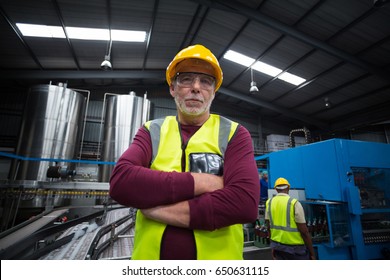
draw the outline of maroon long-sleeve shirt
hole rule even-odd
[[[152,145],[149,132],[144,128],[140,128],[132,143],[119,159],[112,173],[110,181],[110,195],[114,200],[123,205],[143,209],[188,200],[190,209],[190,229],[185,229],[172,226],[167,226],[163,236],[160,255],[160,259],[196,259],[196,247],[192,229],[212,230],[240,223],[249,223],[255,221],[258,213],[259,193],[259,184],[257,168],[254,159],[253,148],[250,134],[245,127],[239,126],[238,130],[229,143],[224,158],[224,188],[216,191],[194,197],[194,180],[190,172],[164,172],[149,169],[152,157]],[[181,130],[183,142],[187,141],[200,127],[196,126],[181,125]]]

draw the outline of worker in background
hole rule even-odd
[[[274,259],[279,260],[316,260],[315,253],[313,248],[311,236],[306,225],[304,210],[300,202],[296,199],[290,197],[289,195],[290,183],[284,178],[278,178],[275,182],[274,188],[276,189],[277,195],[267,200],[265,218],[270,234],[272,254]]]
[[[268,173],[267,171],[263,171],[262,174],[260,181],[260,203],[263,204],[267,201],[268,197]]]
[[[253,151],[251,136],[245,127],[224,117],[210,113],[210,107],[217,91],[222,83],[223,73],[218,61],[210,50],[201,45],[193,45],[182,50],[176,55],[166,69],[166,79],[169,86],[170,93],[176,104],[178,116],[171,116],[147,122],[137,133],[130,146],[119,159],[112,173],[110,181],[110,196],[120,204],[140,209],[137,213],[136,220],[133,259],[243,259],[243,223],[253,223],[257,217],[259,198],[259,179]]]

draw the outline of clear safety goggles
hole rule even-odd
[[[212,88],[215,87],[215,78],[209,75],[201,73],[187,72],[176,73],[176,80],[177,84],[181,87],[187,88],[192,87],[196,79],[197,80],[199,81],[200,88],[207,90]]]

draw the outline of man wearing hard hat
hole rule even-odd
[[[315,259],[315,255],[310,234],[306,225],[304,210],[300,202],[296,199],[290,197],[289,195],[290,183],[284,178],[278,178],[275,182],[274,187],[277,191],[277,195],[267,200],[266,207],[265,219],[270,232],[271,246],[273,258],[277,260],[304,260]]]
[[[254,222],[257,218],[259,198],[259,183],[257,169],[254,157],[251,136],[245,127],[224,117],[209,112],[216,93],[223,81],[223,73],[218,61],[210,50],[201,45],[194,45],[181,50],[173,59],[166,69],[166,77],[170,93],[176,104],[177,116],[171,116],[147,122],[138,132],[132,143],[117,162],[110,180],[110,194],[112,198],[123,205],[138,208],[136,219],[133,259],[243,259],[243,229],[242,224]]]

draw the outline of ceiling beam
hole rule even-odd
[[[113,78],[122,79],[161,79],[162,83],[165,79],[165,72],[161,70],[150,70],[146,71],[136,70],[117,70],[113,71],[91,70],[22,70],[0,70],[0,80],[31,80],[36,79],[40,80],[57,79],[67,79],[71,80],[74,79],[80,80],[81,79],[115,79]]]
[[[145,49],[145,53],[143,63],[143,68],[142,66],[143,71],[146,67],[147,61],[149,55],[150,47],[150,43],[154,29],[157,17],[157,13],[159,5],[159,0],[155,0],[154,2],[153,13],[149,30],[147,37]]]
[[[307,124],[313,125],[324,130],[329,130],[331,126],[317,119],[293,112],[292,110],[278,106],[266,101],[260,100],[256,98],[246,95],[224,88],[221,88],[217,91],[221,94],[241,100],[255,105],[269,109],[282,114],[289,117],[299,120]]]
[[[1,14],[12,29],[22,44],[36,64],[38,65],[40,69],[43,69],[43,67],[35,54],[25,40],[23,36],[15,24],[11,20],[5,12],[1,6],[0,7],[0,14]]]
[[[190,37],[191,31],[196,21],[200,16],[199,16],[201,11],[203,8],[203,6],[198,4],[196,11],[193,16],[184,36],[181,44],[179,48],[178,52],[186,47],[187,46],[191,44],[188,43],[188,38]],[[190,40],[192,40],[191,38]]]
[[[71,41],[68,35],[64,21],[58,2],[55,0],[52,1],[52,2],[57,14],[59,20],[62,28],[65,35],[68,46],[73,58],[75,63],[78,70],[80,70],[80,65],[74,49]]]
[[[390,112],[389,110],[390,102],[385,102],[385,103],[373,106],[369,108],[366,108],[357,112],[353,112],[352,114],[346,115],[341,119],[334,120],[334,121],[331,127],[333,131],[341,131],[350,129],[354,128],[363,127],[377,123],[382,122],[388,121],[390,118]]]

